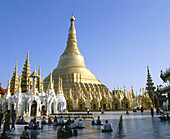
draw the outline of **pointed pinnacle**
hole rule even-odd
[[[75,19],[72,11],[72,16],[70,20],[73,21],[75,21]]]
[[[39,73],[38,74],[40,75],[40,64],[39,67],[39,72],[38,70]]]
[[[29,59],[29,51],[28,49],[27,55],[27,59]]]

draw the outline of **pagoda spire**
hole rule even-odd
[[[73,13],[72,11],[72,16],[70,20],[71,21],[71,25],[69,30],[69,34],[76,34],[75,25],[74,27],[75,18],[73,14]]]
[[[41,90],[42,86],[41,74],[40,67],[39,65],[39,69],[38,73],[39,77],[37,79],[37,87],[39,92],[39,94],[42,89]]]
[[[77,43],[76,30],[74,25],[75,19],[73,13],[72,14],[71,20],[70,18],[71,23],[70,27],[69,32],[67,43],[67,48],[66,46],[65,52],[69,52],[74,51],[78,53],[80,53],[80,52],[78,48]]]
[[[71,21],[71,25],[70,25],[68,38],[67,42],[67,46],[64,52],[60,57],[60,58],[57,68],[65,66],[77,66],[86,67],[85,65],[84,58],[81,54],[78,47],[77,43],[76,30],[74,25],[75,19],[73,14],[72,12],[72,16],[70,20]],[[66,62],[67,59],[68,61],[68,58],[69,56],[70,61],[68,62],[69,61]],[[72,55],[69,54],[73,53],[72,54]]]
[[[126,90],[124,85],[124,97],[126,97]]]
[[[134,89],[133,91],[133,86],[131,86],[131,90],[132,98],[135,98]]]
[[[58,80],[58,85],[57,94],[63,94],[62,79],[62,78],[59,77]]]
[[[154,83],[153,83],[151,75],[149,70],[149,66],[147,66],[147,78],[146,89],[148,93],[150,98],[151,98],[153,104],[154,104],[153,100],[154,102],[154,97],[153,99],[155,91],[153,90],[155,90]]]
[[[17,92],[18,84],[18,79],[17,66],[17,60],[16,63],[14,71],[13,76],[11,80],[11,84],[10,82],[11,86],[11,91],[15,90],[14,91],[14,93]]]
[[[48,87],[49,90],[54,90],[54,83],[52,79],[52,70],[50,73],[50,79]]]
[[[73,99],[71,87],[69,90],[69,98],[72,99]]]
[[[29,80],[31,71],[30,73],[30,71],[29,56],[29,50],[27,54],[27,59],[26,59],[22,73],[21,84],[22,92],[27,92],[29,89]]]
[[[8,98],[11,96],[10,87],[10,80],[9,78],[8,83],[6,95],[7,99]]]

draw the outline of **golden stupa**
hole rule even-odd
[[[58,78],[60,77],[62,78],[63,90],[64,93],[66,97],[69,97],[70,88],[72,90],[73,96],[75,100],[79,95],[81,91],[86,99],[91,91],[98,93],[97,92],[103,93],[104,92],[109,92],[109,89],[98,80],[96,76],[92,73],[90,71],[86,66],[85,63],[84,58],[80,52],[77,45],[76,30],[74,25],[75,19],[72,13],[71,21],[71,25],[69,31],[69,33],[67,42],[67,46],[64,52],[60,57],[57,68],[54,69],[52,73],[54,75],[52,75],[54,82],[54,89],[57,90]],[[48,86],[50,79],[50,75],[44,79],[44,89],[46,90]]]

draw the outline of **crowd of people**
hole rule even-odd
[[[15,109],[12,113],[11,115],[10,110],[7,110],[7,111],[4,117],[1,109],[0,112],[0,130],[1,128],[1,123],[4,121],[3,131],[2,136],[4,136],[4,138],[7,134],[5,133],[10,133],[13,128],[15,131],[15,123],[18,124],[26,124],[28,125],[24,127],[24,131],[22,132],[21,139],[27,139],[29,138],[34,139],[34,138],[36,139],[39,134],[40,134],[38,130],[42,130],[44,125],[53,125],[54,127],[58,127],[56,131],[57,131],[57,137],[60,138],[66,137],[77,136],[78,134],[78,130],[76,129],[81,129],[85,128],[83,120],[81,118],[77,121],[73,119],[69,116],[68,119],[64,120],[62,116],[58,118],[55,116],[54,118],[50,117],[44,117],[40,120],[42,121],[37,121],[36,117],[32,118],[28,124],[24,118],[24,117],[19,116],[17,120],[16,121],[16,116]],[[100,116],[98,116],[95,122],[94,118],[92,121],[92,125],[104,126],[103,127],[102,132],[112,132],[112,128],[110,123],[106,119],[104,124],[102,124]],[[159,111],[161,120],[162,119],[170,119],[168,114],[165,116],[163,112]],[[153,118],[154,114],[154,110],[155,109],[151,108],[151,115]],[[144,110],[142,106],[141,108],[141,112],[142,114]],[[127,108],[126,113],[128,113],[128,109]],[[158,113],[158,108],[156,112]],[[4,118],[3,120],[3,116]],[[11,124],[11,128],[10,126]]]
[[[60,138],[66,137],[77,136],[78,134],[78,130],[76,129],[81,129],[85,128],[83,120],[80,118],[77,122],[69,116],[67,120],[64,120],[62,116],[59,118],[58,118],[55,116],[54,118],[48,117],[47,120],[44,116],[41,120],[41,126],[39,121],[37,121],[36,117],[35,117],[28,122],[24,119],[24,117],[19,116],[17,120],[16,121],[16,116],[15,109],[12,113],[11,115],[10,110],[8,110],[5,115],[3,130],[1,137],[5,137],[6,139],[7,133],[10,133],[13,128],[15,131],[15,123],[18,124],[26,124],[26,126],[24,126],[24,130],[21,135],[21,139],[28,139],[28,138],[32,139],[36,139],[40,133],[39,132],[38,130],[42,130],[44,125],[53,125],[54,127],[58,127],[57,130],[57,137]],[[101,131],[112,131],[111,125],[109,124],[107,120],[106,120],[104,125],[104,129]],[[100,116],[99,115],[95,123],[94,119],[93,118],[92,124],[99,125],[103,125],[101,122]],[[1,129],[1,124],[3,120],[3,114],[1,110],[0,111],[0,127]],[[10,127],[11,124],[11,129]]]
[[[19,116],[17,120],[16,124],[28,124],[28,121],[27,123],[25,119],[24,118],[24,117]],[[15,117],[15,119],[16,119],[16,118]]]

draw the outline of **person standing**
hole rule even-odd
[[[89,115],[89,107],[87,110],[87,115]]]
[[[7,112],[5,116],[5,120],[3,129],[3,133],[5,133],[7,131],[11,132],[10,131],[10,110],[7,110]]]
[[[15,129],[16,114],[14,109],[13,111],[12,116],[12,125],[11,129]]]
[[[151,114],[153,118],[154,116],[154,111],[152,107],[151,107],[150,111],[151,109]]]
[[[1,130],[1,125],[3,117],[3,114],[1,109],[0,112],[0,128]]]
[[[143,105],[141,108],[141,113],[143,113]]]

